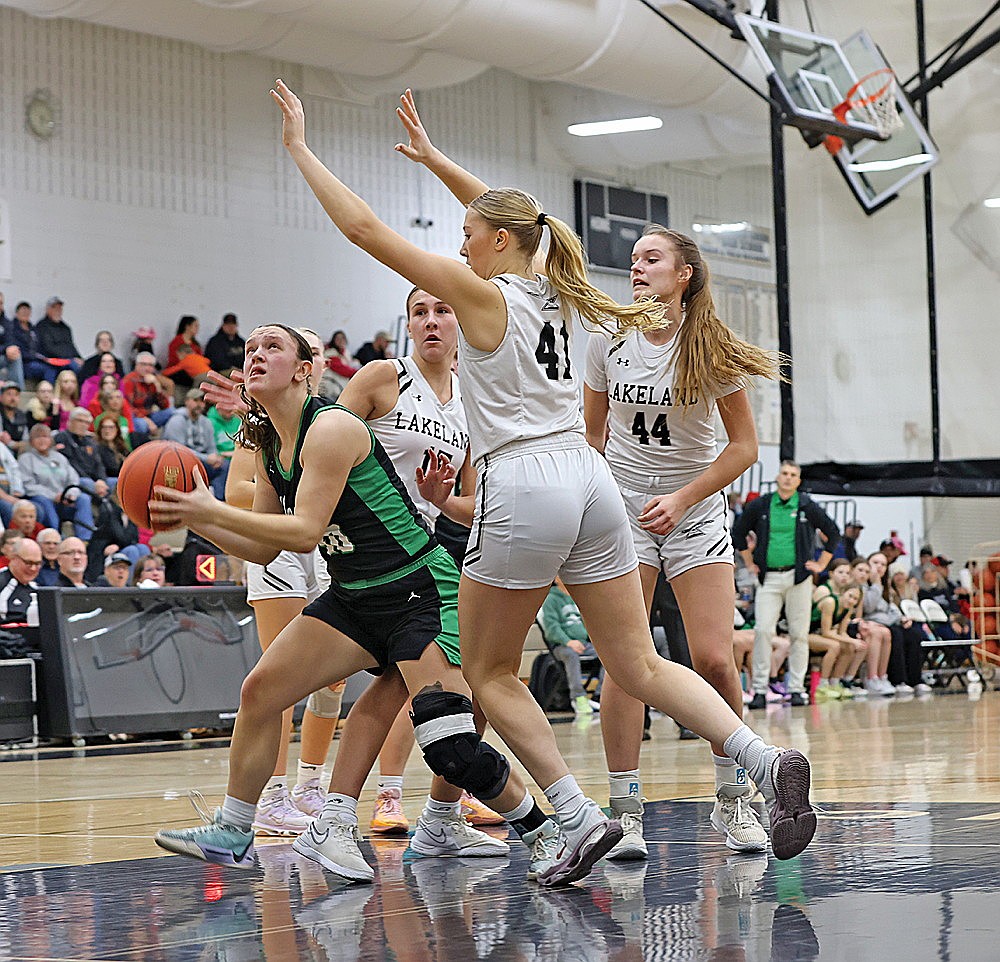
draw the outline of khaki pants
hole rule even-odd
[[[763,584],[758,587],[754,600],[755,623],[755,640],[752,663],[753,687],[754,692],[766,692],[768,687],[772,646],[778,620],[784,606],[791,644],[788,657],[789,668],[786,683],[789,692],[803,692],[805,675],[808,665],[808,633],[811,615],[812,579],[808,577],[795,585],[795,570],[766,572]]]

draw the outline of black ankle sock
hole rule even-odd
[[[510,823],[520,838],[538,828],[549,818],[540,808],[535,801],[530,812],[522,818]]]

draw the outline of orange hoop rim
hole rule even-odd
[[[832,108],[832,113],[840,123],[846,124],[848,113],[852,108],[870,106],[885,97],[896,81],[895,75],[891,68],[886,67],[877,69],[859,79],[848,91],[843,101],[839,104]],[[885,83],[872,94],[852,101],[853,95],[866,83],[872,79],[883,75],[887,77]],[[832,154],[838,153],[843,148],[843,139],[835,134],[829,134],[824,138],[824,143],[828,151]]]

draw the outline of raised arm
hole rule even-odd
[[[365,202],[342,183],[313,153],[306,144],[304,111],[300,99],[279,79],[270,93],[283,114],[282,138],[284,145],[327,214],[348,240],[423,290],[429,290],[453,306],[469,341],[478,347],[477,341],[498,343],[506,329],[506,305],[497,286],[482,279],[457,260],[428,253],[405,239],[382,222]]]
[[[396,144],[394,149],[416,163],[422,164],[442,182],[463,206],[467,206],[473,200],[489,190],[489,186],[453,161],[431,143],[416,109],[412,91],[408,88],[401,97],[401,105],[396,112],[409,137],[409,142]]]

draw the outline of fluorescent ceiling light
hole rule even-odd
[[[660,129],[663,125],[662,119],[650,116],[614,120],[574,124],[567,126],[567,131],[570,135],[585,137],[637,131]]]
[[[921,153],[892,160],[886,160],[852,163],[847,166],[849,170],[859,173],[869,173],[890,171],[920,164],[933,159],[932,155],[925,153]]]
[[[995,197],[984,200],[983,205],[988,208],[1000,208],[1000,197]]]
[[[745,222],[708,224],[696,223],[692,225],[695,232],[701,232],[717,234],[728,233],[738,233],[750,229],[750,223]]]

